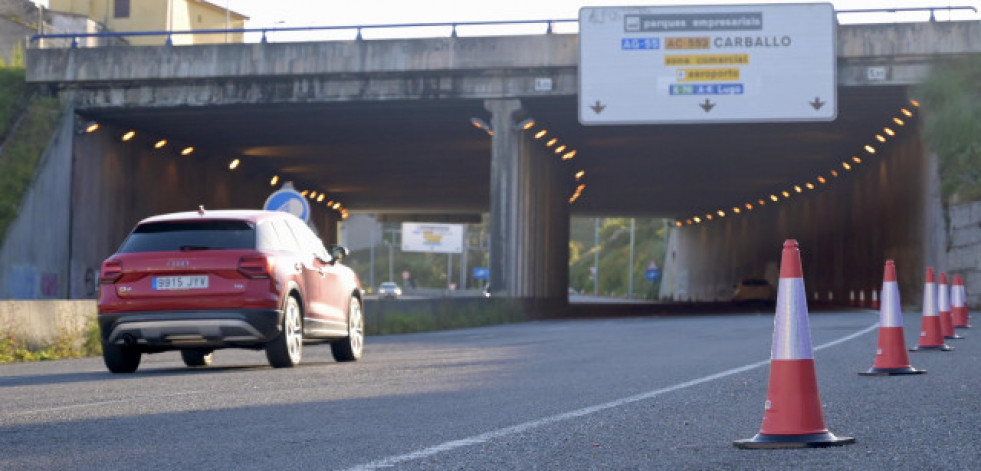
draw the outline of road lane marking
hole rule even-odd
[[[399,464],[429,457],[445,452],[482,443],[568,420],[646,400],[668,393],[695,386],[762,367],[771,363],[768,359],[659,389],[588,407],[492,431],[462,439],[447,442],[431,447],[400,455],[392,456],[350,468],[346,471],[362,471],[393,467]],[[869,327],[832,341],[817,346],[812,350],[817,351],[832,347],[864,335],[878,328],[879,324],[877,323]]]

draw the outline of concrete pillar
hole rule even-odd
[[[541,144],[526,136],[515,125],[515,115],[521,112],[520,100],[485,100],[485,108],[491,112],[491,126],[493,130],[491,173],[490,270],[490,286],[495,295],[524,298],[565,298],[568,282],[568,201],[571,176],[564,170],[558,157],[547,152]]]

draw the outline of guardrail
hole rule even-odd
[[[443,28],[450,27],[450,37],[458,37],[457,27],[486,26],[546,25],[545,34],[552,34],[554,24],[578,23],[578,19],[547,19],[538,20],[488,21],[430,23],[408,23],[377,25],[331,26],[275,27],[228,29],[181,30],[175,31],[147,31],[37,34],[30,37],[28,43],[33,45],[44,39],[71,39],[70,47],[77,48],[79,39],[98,38],[121,39],[132,37],[166,36],[165,45],[173,45],[173,36],[198,35],[261,33],[261,43],[267,43],[268,33],[291,32],[354,31],[356,40],[364,40],[362,31],[385,29]],[[836,10],[836,15],[851,14],[925,12],[930,11],[929,21],[936,22],[936,11],[954,12],[959,11],[970,11],[978,14],[978,8],[968,5],[940,6],[893,8]]]

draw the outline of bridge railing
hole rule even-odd
[[[384,24],[376,25],[276,27],[155,31],[147,31],[76,33],[37,34],[29,37],[29,47],[61,47],[66,43],[72,48],[79,47],[80,40],[97,39],[96,44],[113,43],[117,44],[129,38],[150,37],[164,37],[164,45],[174,45],[173,38],[177,36],[256,34],[260,35],[260,43],[267,43],[270,33],[348,32],[354,34],[354,40],[364,40],[363,32],[367,30],[428,29],[440,28],[449,30],[449,37],[458,37],[458,28],[465,27],[545,26],[545,34],[553,34],[553,25],[578,23],[578,19],[546,19],[540,20],[487,21],[461,22]],[[917,12],[929,12],[929,22],[937,21],[936,11],[945,11],[949,13],[969,11],[978,14],[978,8],[969,5],[920,7],[836,10],[836,15],[882,15]]]

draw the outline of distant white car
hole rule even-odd
[[[396,283],[392,282],[384,282],[379,285],[378,291],[378,296],[385,298],[399,298],[402,294],[402,290]]]

